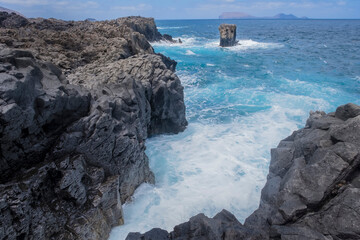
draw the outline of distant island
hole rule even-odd
[[[274,16],[270,17],[258,17],[250,15],[246,13],[238,12],[223,12],[219,17],[219,19],[286,19],[290,20],[295,19],[309,19],[306,17],[302,17],[300,18],[292,14],[288,14],[280,13]]]
[[[94,18],[87,18],[85,21],[95,22],[98,21]]]

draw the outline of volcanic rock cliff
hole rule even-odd
[[[181,83],[175,72],[176,62],[160,54],[156,54],[148,41],[159,40],[163,38],[157,30],[153,19],[134,17],[101,22],[69,22],[53,19],[26,19],[20,16],[4,13],[0,18],[0,184],[0,239],[106,239],[112,227],[124,223],[121,204],[130,198],[136,188],[144,182],[154,183],[154,174],[150,171],[145,153],[145,140],[151,134],[176,133],[184,130],[187,124]]]
[[[271,160],[267,182],[262,191],[259,208],[247,218],[243,226],[230,212],[224,210],[211,219],[202,214],[193,217],[187,222],[176,226],[173,232],[169,233],[160,229],[154,229],[144,234],[132,233],[128,235],[127,240],[172,239],[203,239],[220,240],[259,239],[280,239],[291,240],[314,239],[321,240],[360,239],[360,114],[360,106],[352,104],[347,104],[337,108],[336,113],[311,112],[305,128],[296,131],[290,136],[280,142],[277,148],[271,150]]]

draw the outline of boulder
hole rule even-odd
[[[220,46],[223,47],[229,47],[234,46],[237,44],[236,37],[236,28],[237,28],[235,24],[221,24],[219,28],[220,34]]]

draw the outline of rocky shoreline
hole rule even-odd
[[[327,114],[323,112],[311,112],[305,128],[296,131],[290,136],[280,142],[277,148],[271,150],[271,160],[266,184],[262,190],[259,208],[241,224],[230,212],[224,210],[211,219],[202,214],[193,217],[187,222],[176,226],[171,233],[160,229],[153,229],[145,234],[135,233],[130,233],[126,239],[131,240],[200,239],[224,240],[247,239],[251,240],[270,239],[274,240],[281,239],[287,240],[314,239],[321,240],[360,239],[360,110],[360,106],[352,104],[347,104],[337,108],[336,112]]]
[[[27,19],[16,14],[0,12],[0,232],[0,239],[106,239],[112,227],[123,224],[122,204],[130,199],[136,188],[143,182],[154,183],[154,176],[149,167],[144,143],[149,136],[164,133],[177,133],[184,130],[186,126],[183,86],[175,73],[176,62],[160,54],[156,54],[148,41],[173,40],[167,35],[162,36],[157,30],[153,19],[134,17],[99,22],[83,21],[77,22],[52,19]],[[360,144],[360,106],[348,104],[338,108],[335,113],[312,112],[305,126],[280,142],[277,148],[271,150],[271,160],[267,182],[262,191],[259,208],[242,224],[229,212],[224,210],[211,219],[201,213],[175,228],[171,233],[160,229],[154,229],[146,233],[129,233],[127,240],[144,239],[223,239],[360,239]]]
[[[19,15],[2,12],[0,16],[0,144],[0,239],[106,239],[112,227],[123,223],[122,204],[129,199],[137,187],[143,182],[154,183],[154,176],[149,167],[145,149],[145,139],[151,135],[165,133],[177,133],[184,130],[186,126],[184,98],[181,83],[175,72],[176,62],[160,54],[156,54],[148,41],[165,40],[157,30],[153,19],[132,17],[100,22],[69,22],[53,19],[27,19]]]

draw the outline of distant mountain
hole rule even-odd
[[[286,20],[299,19],[307,19],[309,18],[305,17],[300,18],[292,14],[288,14],[280,13],[274,16],[270,17],[258,17],[250,15],[246,13],[238,12],[223,12],[219,17],[219,19],[282,19]]]
[[[0,7],[0,12],[6,12],[10,14],[10,13],[14,13],[23,17],[25,17],[23,15],[16,11],[2,7]]]
[[[92,18],[88,18],[84,21],[88,21],[93,22],[98,21],[96,19]]]
[[[281,13],[276,15],[272,18],[277,19],[299,19],[299,18],[292,14],[287,14]]]

